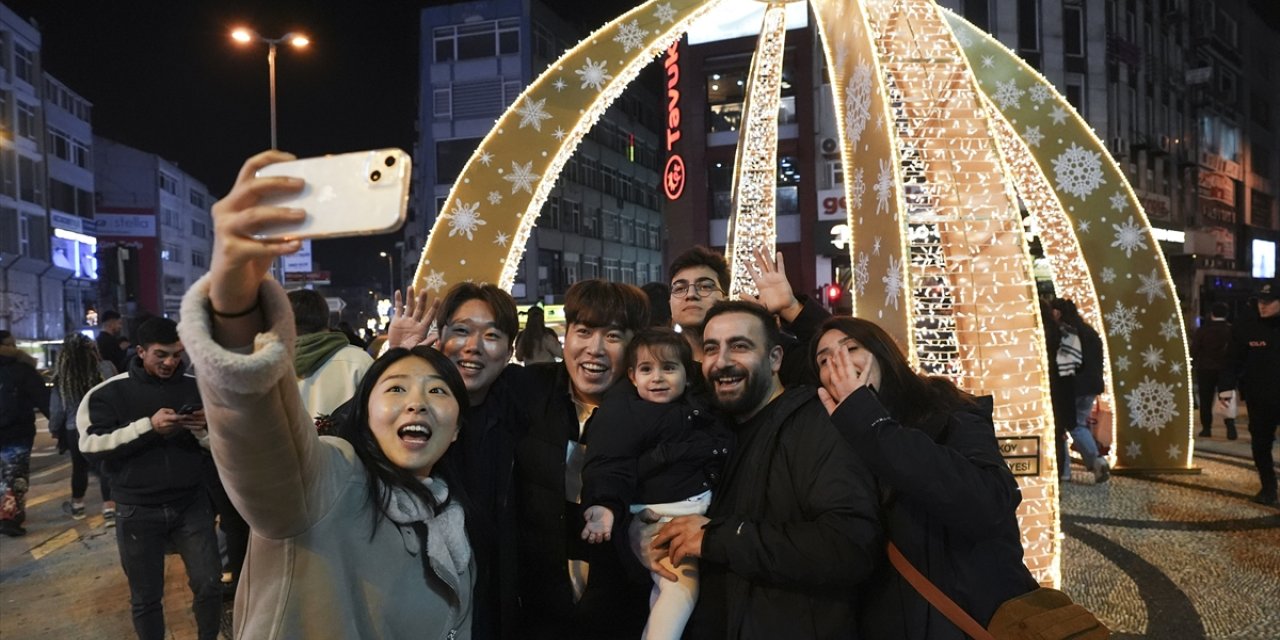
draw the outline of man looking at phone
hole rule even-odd
[[[133,622],[138,638],[148,640],[166,637],[162,605],[165,549],[171,544],[182,557],[194,595],[193,606],[200,640],[214,640],[218,635],[221,604],[220,566],[212,505],[205,484],[213,462],[207,450],[208,434],[196,381],[186,370],[183,348],[172,319],[153,318],[140,325],[136,337],[138,358],[131,361],[129,370],[94,387],[84,397],[77,416],[81,450],[89,461],[101,461],[117,503],[117,542],[122,565],[130,587]]]

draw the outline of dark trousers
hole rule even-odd
[[[1275,497],[1277,491],[1277,480],[1272,449],[1275,441],[1277,427],[1280,423],[1280,402],[1264,403],[1258,398],[1248,406],[1249,429],[1252,440],[1251,444],[1254,461],[1261,483],[1262,492]]]
[[[1213,410],[1217,402],[1216,390],[1220,374],[1218,370],[1197,370],[1196,375],[1200,413],[1200,420],[1203,431],[1210,432],[1214,418]],[[1224,423],[1228,425],[1230,431],[1234,434],[1234,419],[1226,418]]]
[[[78,435],[74,432],[66,432],[65,440],[72,463],[71,484],[73,501],[82,501],[87,492],[89,475],[92,465],[85,459],[78,446]],[[94,466],[92,470],[97,474],[102,498],[104,502],[110,501],[110,491],[109,482],[106,475]]]
[[[224,570],[231,573],[233,582],[238,581],[247,550],[250,528],[231,502],[221,483],[216,476],[209,484],[209,494],[218,517],[218,526],[225,542],[226,561],[223,566]]]
[[[165,584],[164,558],[166,547],[171,544],[182,558],[194,597],[193,608],[200,640],[216,640],[219,630],[221,607],[221,570],[214,527],[214,516],[210,501],[203,490],[196,489],[192,498],[184,504],[160,505],[117,505],[117,542],[122,565],[129,584],[134,628],[140,640],[161,640],[166,638],[162,601]]]

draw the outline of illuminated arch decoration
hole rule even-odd
[[[1107,383],[1114,391],[1119,469],[1186,468],[1190,462],[1190,404],[1185,338],[1168,272],[1137,200],[1100,143],[1049,84],[995,42],[927,0],[811,0],[832,81],[846,180],[855,313],[876,320],[901,342],[921,370],[950,377],[970,392],[994,396],[997,433],[1017,453],[1030,454],[1030,474],[1018,477],[1024,498],[1019,511],[1026,562],[1041,583],[1058,584],[1057,472],[1044,343],[1019,201],[1025,203],[1053,260],[1055,285],[1078,303],[1117,357]],[[416,287],[436,293],[459,281],[494,282],[509,290],[539,212],[567,160],[607,107],[654,57],[666,51],[670,62],[680,53],[674,45],[694,21],[725,0],[651,0],[594,32],[547,68],[500,118],[461,172],[431,233],[414,279]],[[753,217],[773,201],[768,133],[777,107],[769,98],[770,51],[757,50],[735,174],[732,266],[736,290],[750,290],[737,276],[745,267],[739,249],[774,244],[772,219]],[[777,42],[784,26],[770,11],[759,42]],[[669,87],[678,88],[678,65],[668,64]],[[763,173],[751,176],[754,161]]]
[[[1000,122],[1002,146],[1015,169],[1019,191],[1041,229],[1040,237],[1050,261],[1056,288],[1078,303],[1087,320],[1101,332],[1107,353],[1105,371],[1115,413],[1117,470],[1182,471],[1192,469],[1192,398],[1187,340],[1177,298],[1166,263],[1144,211],[1121,170],[1088,125],[1046,79],[993,38],[952,13],[944,13]]]

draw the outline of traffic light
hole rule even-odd
[[[836,283],[833,283],[827,286],[826,297],[829,304],[833,306],[839,301],[842,295],[843,291],[840,284]]]

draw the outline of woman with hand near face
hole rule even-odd
[[[259,240],[252,237],[266,226],[298,220],[303,212],[259,204],[262,196],[300,191],[301,181],[280,177],[254,177],[258,169],[293,156],[271,150],[247,160],[230,194],[213,206],[215,241],[210,271],[183,299],[181,335],[188,352],[198,367],[212,450],[228,494],[253,530],[237,594],[234,619],[236,638],[469,638],[474,565],[457,487],[440,458],[458,435],[460,408],[468,406],[466,387],[453,364],[438,351],[426,347],[394,348],[371,365],[359,387],[350,413],[338,427],[341,438],[319,436],[300,398],[293,371],[294,320],[284,290],[266,274],[274,258],[298,250],[299,241]]]
[[[970,396],[947,380],[915,374],[893,339],[873,322],[851,317],[832,317],[824,323],[812,348],[821,388],[818,392],[835,425],[877,478],[886,535],[919,571],[985,627],[1001,603],[1038,586],[1022,562],[1022,548],[1016,513],[1022,495],[996,444],[990,399]],[[858,616],[861,638],[962,638],[967,637],[912,588],[888,562],[882,563],[866,584]]]

